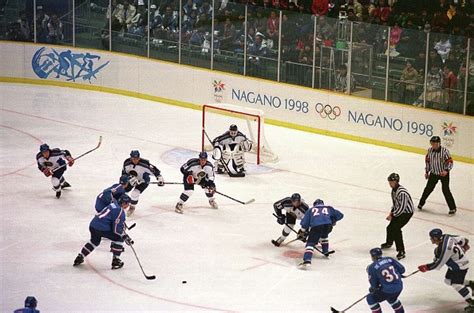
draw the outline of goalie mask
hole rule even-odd
[[[238,133],[238,129],[236,125],[235,124],[232,124],[231,126],[230,124],[229,131],[231,137],[236,137]]]

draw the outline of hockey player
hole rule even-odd
[[[181,166],[180,170],[183,175],[184,190],[180,196],[180,199],[176,205],[175,212],[182,214],[183,212],[183,204],[187,201],[194,191],[194,186],[198,185],[206,189],[205,193],[212,208],[218,209],[218,206],[214,198],[214,194],[216,190],[216,186],[214,182],[215,177],[214,174],[214,168],[211,162],[207,160],[208,156],[206,152],[201,152],[198,158],[193,158],[189,160]]]
[[[129,179],[128,175],[122,175],[119,180],[119,183],[111,186],[98,195],[96,199],[95,208],[97,212],[101,212],[103,209],[114,201],[118,200],[122,195],[126,193],[125,189],[128,187]]]
[[[427,272],[435,269],[439,270],[445,265],[447,265],[448,269],[446,273],[444,282],[448,285],[452,286],[464,299],[468,304],[464,311],[470,313],[474,312],[474,301],[473,297],[474,281],[465,280],[465,277],[469,268],[469,261],[465,253],[470,248],[468,244],[469,240],[463,237],[446,234],[443,234],[442,229],[432,229],[429,234],[432,243],[438,246],[434,250],[435,257],[434,262],[427,264],[421,265],[417,268],[422,272]]]
[[[130,158],[127,158],[124,162],[122,171],[122,175],[129,175],[129,183],[125,191],[130,192],[131,204],[127,212],[127,217],[131,216],[134,212],[140,196],[148,186],[150,182],[150,175],[154,175],[156,178],[159,186],[164,186],[164,181],[159,169],[153,165],[146,159],[141,158],[139,150],[132,150],[130,154]]]
[[[73,166],[74,160],[68,150],[62,150],[58,148],[51,149],[47,144],[42,144],[40,147],[40,152],[36,156],[38,168],[43,174],[47,177],[51,176],[51,181],[53,189],[56,193],[56,198],[60,199],[61,195],[61,190],[64,188],[71,187],[71,185],[64,179],[63,175],[67,168],[66,165]]]
[[[303,241],[306,241],[305,254],[304,252],[303,261],[299,266],[302,270],[310,267],[314,249],[317,243],[321,241],[322,251],[325,256],[329,256],[329,245],[328,236],[336,222],[342,219],[344,215],[339,211],[330,206],[325,205],[322,199],[316,199],[312,208],[307,210],[301,222],[301,228],[298,233],[298,238]]]
[[[276,247],[280,246],[290,233],[291,230],[290,227],[293,228],[297,220],[301,220],[309,207],[301,198],[300,194],[295,193],[288,197],[284,198],[274,203],[273,207],[277,216],[277,222],[281,225],[285,225],[282,231],[282,235],[276,240],[271,241]],[[286,210],[286,215],[282,214],[282,210]]]
[[[368,295],[366,300],[371,309],[372,313],[383,313],[379,303],[384,301],[388,302],[396,313],[404,313],[404,307],[398,298],[403,289],[402,275],[405,271],[404,266],[394,259],[390,257],[383,257],[381,248],[372,248],[370,253],[373,263],[368,266],[367,270],[370,286]]]
[[[228,169],[234,174],[241,176],[245,176],[245,158],[244,153],[250,151],[252,147],[252,142],[242,133],[238,129],[233,123],[225,133],[215,138],[212,143],[214,148],[214,155],[217,159],[216,164],[218,174],[224,173],[224,166],[222,163],[226,164]]]
[[[111,240],[111,251],[113,254],[112,269],[120,269],[124,264],[119,257],[124,250],[123,243],[124,242],[131,246],[133,242],[131,239],[125,232],[125,210],[129,207],[131,200],[128,195],[124,194],[119,198],[117,202],[114,202],[105,207],[101,212],[97,213],[90,223],[89,228],[91,235],[90,242],[86,243],[74,261],[74,266],[78,266],[84,262],[84,258],[92,252],[101,242],[101,238],[106,238]]]
[[[35,297],[31,296],[28,296],[25,300],[25,307],[20,309],[15,310],[14,313],[40,313],[40,311],[36,309],[37,305],[37,301]]]

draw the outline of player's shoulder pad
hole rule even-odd
[[[40,152],[39,151],[36,155],[36,159],[38,160],[42,157],[42,153]]]
[[[140,158],[140,160],[138,164],[139,165],[146,167],[149,167],[150,165],[150,163],[148,159],[144,159]]]
[[[209,167],[213,168],[213,164],[209,161],[206,161],[205,167],[206,166],[211,166]]]
[[[126,158],[128,159],[125,159],[124,163],[124,167],[131,164],[132,163],[131,158]]]
[[[55,149],[50,149],[50,156],[56,156],[63,155],[63,151],[58,148],[53,148]]]
[[[199,164],[199,159],[197,158],[191,158],[193,159],[189,159],[186,164],[188,166],[200,165]]]
[[[237,136],[242,136],[246,138],[246,135],[239,131],[238,130]]]

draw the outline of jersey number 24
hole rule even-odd
[[[320,208],[315,208],[317,207],[313,208],[312,209],[313,216],[317,216],[321,214],[328,215],[329,213],[328,214],[328,209],[326,207]]]

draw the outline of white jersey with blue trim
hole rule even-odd
[[[128,175],[133,177],[137,177],[139,184],[144,182],[149,183],[151,175],[159,176],[161,174],[159,169],[153,165],[146,159],[140,158],[139,162],[136,164],[133,163],[131,158],[127,158],[124,162],[122,171],[122,175]]]
[[[64,165],[67,161],[67,157],[71,156],[70,152],[67,150],[62,150],[58,148],[54,148],[56,149],[50,149],[49,152],[49,158],[45,158],[41,152],[39,152],[36,156],[37,163],[39,170],[43,171],[45,168],[49,168],[50,170],[54,170],[54,169]]]
[[[242,133],[239,130],[234,138],[230,135],[230,131],[226,131],[225,133],[217,137],[213,140],[213,145],[214,147],[218,145],[223,147],[227,145],[237,144],[241,144],[240,143],[248,140],[246,136]]]
[[[181,170],[183,174],[187,173],[191,173],[194,179],[197,180],[199,176],[198,177],[198,173],[203,172],[206,174],[206,179],[212,181],[214,181],[215,177],[214,172],[214,167],[211,162],[207,161],[206,160],[206,164],[202,167],[198,158],[194,158],[189,160],[184,164],[182,165]]]
[[[435,257],[432,263],[428,264],[428,268],[431,270],[436,269],[441,269],[443,265],[447,265],[451,270],[465,270],[469,268],[469,261],[462,247],[466,242],[466,238],[445,234],[442,239],[442,241],[435,250]]]

